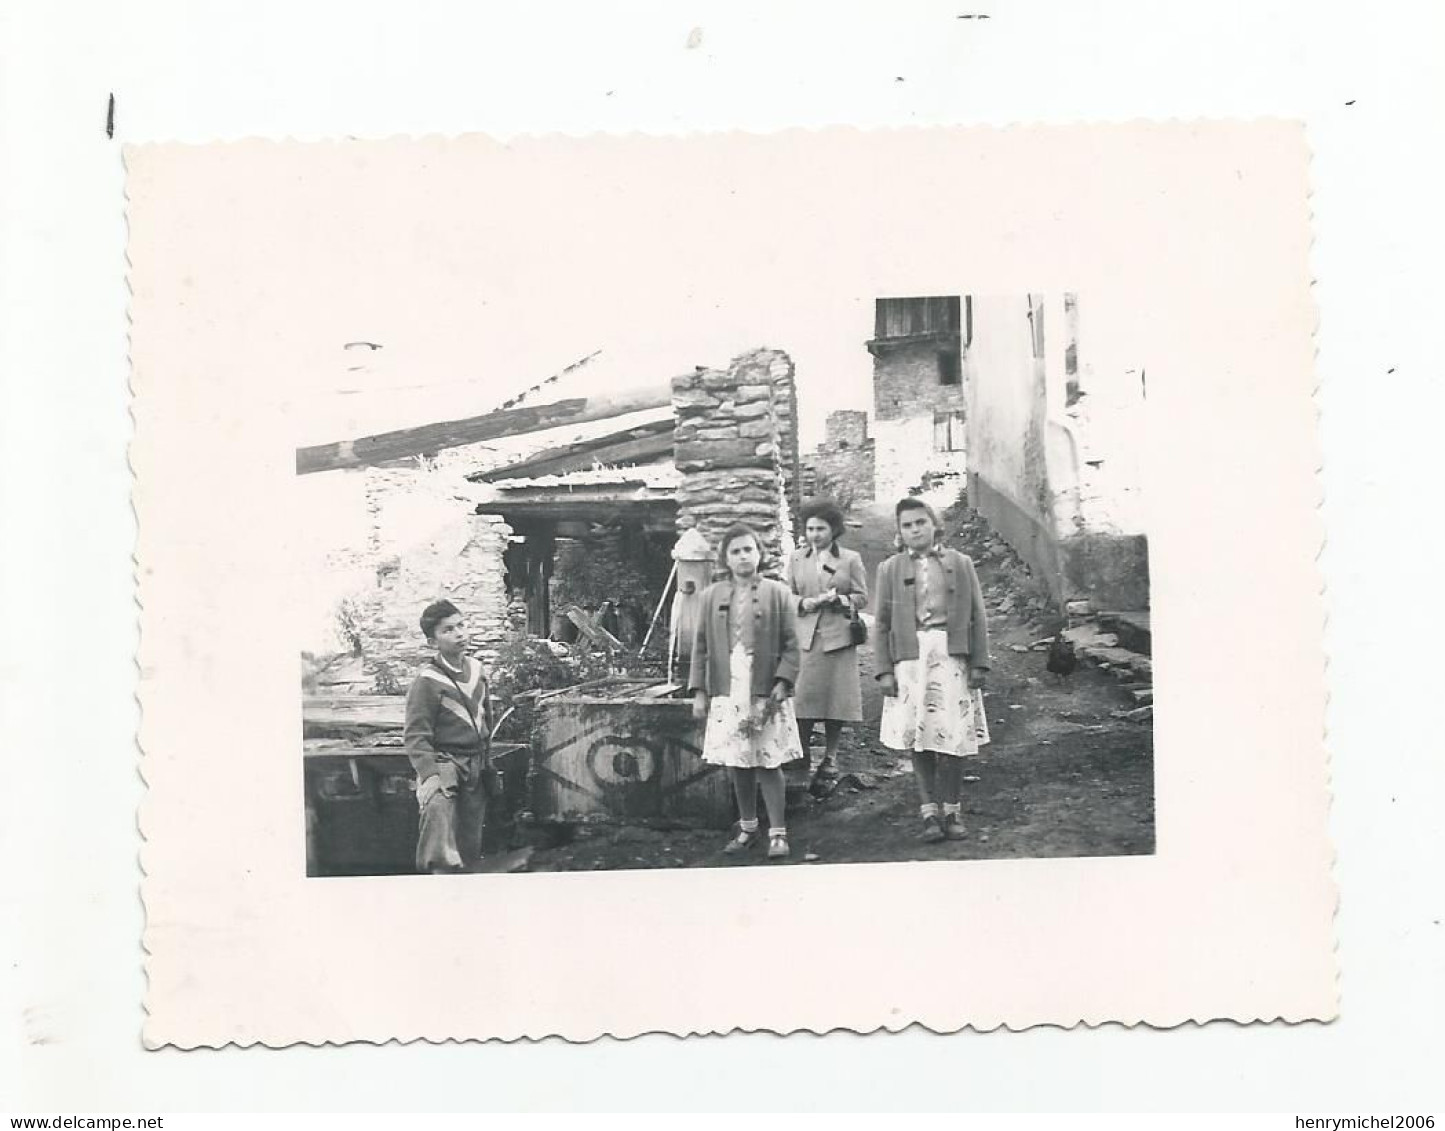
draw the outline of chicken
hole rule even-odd
[[[1050,642],[1046,667],[1048,671],[1059,676],[1061,681],[1075,671],[1078,661],[1074,644],[1060,633]]]

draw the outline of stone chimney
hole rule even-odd
[[[679,532],[696,528],[714,548],[724,530],[736,522],[746,523],[759,533],[768,567],[778,568],[782,555],[791,549],[800,482],[797,441],[796,398],[791,358],[780,350],[759,349],[737,357],[725,370],[703,369],[673,380],[675,463],[684,476],[677,494]]]

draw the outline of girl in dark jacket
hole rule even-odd
[[[791,592],[782,583],[758,576],[762,547],[753,529],[739,523],[725,531],[719,547],[719,563],[730,575],[704,589],[692,652],[689,679],[694,717],[707,723],[702,756],[706,762],[728,767],[740,814],[739,833],[723,850],[730,855],[749,850],[758,841],[757,795],[760,788],[769,817],[768,858],[778,859],[789,855],[784,804],[786,791],[781,766],[802,756],[790,695],[798,674],[799,657]]]
[[[971,558],[941,544],[942,527],[934,510],[916,497],[901,499],[895,510],[902,550],[879,565],[875,588],[877,608],[874,630],[876,676],[885,697],[880,729],[880,742],[893,749],[910,752],[921,801],[921,838],[927,842],[961,839],[967,834],[961,815],[962,759],[977,754],[986,729],[976,691],[983,687],[990,664],[986,614],[981,587]]]

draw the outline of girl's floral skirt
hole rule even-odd
[[[989,738],[981,691],[970,688],[965,661],[949,654],[945,630],[920,630],[918,634],[920,657],[896,662],[894,672],[899,694],[884,701],[880,730],[880,742],[893,750],[934,751],[957,756],[974,756]]]
[[[771,699],[751,697],[752,658],[740,644],[730,653],[730,695],[714,696],[710,701],[703,748],[703,760],[711,764],[745,768],[776,768],[803,757],[792,700],[788,699],[769,707]]]

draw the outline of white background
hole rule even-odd
[[[638,5],[296,4],[127,5],[14,3],[0,10],[0,311],[0,743],[5,759],[3,1033],[0,1043],[0,1108],[65,1111],[543,1107],[874,1107],[1232,1109],[1314,1112],[1439,1110],[1445,953],[1438,615],[1442,568],[1437,454],[1442,436],[1439,184],[1432,178],[1444,89],[1437,64],[1445,23],[1434,4],[1407,5],[1014,3],[943,5]],[[1343,1017],[1336,1024],[954,1035],[653,1038],[621,1042],[144,1053],[138,1044],[143,984],[134,811],[143,786],[134,767],[132,520],[128,502],[122,142],[273,136],[696,130],[1268,115],[1305,118],[1313,145],[1321,416],[1332,755]],[[897,953],[858,955],[859,979],[876,963],[905,961],[911,924],[899,924]],[[115,141],[104,136],[106,97],[117,100]]]

